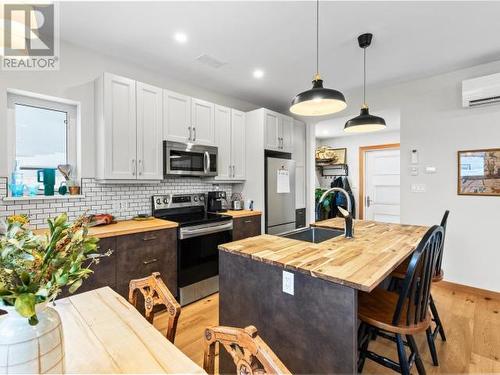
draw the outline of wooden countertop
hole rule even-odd
[[[168,340],[144,318],[140,314],[137,310],[109,287],[105,287],[56,301],[55,309],[59,312],[63,326],[65,349],[65,372],[78,374],[105,373],[161,373],[184,374],[206,374],[203,370]]]
[[[222,212],[222,214],[230,216],[234,218],[246,217],[253,216],[259,216],[263,213],[261,211],[243,210],[229,210],[225,212]]]
[[[349,286],[362,291],[371,291],[384,279],[405,259],[412,253],[429,227],[422,226],[393,224],[368,221],[354,220],[354,238],[350,239],[340,236],[317,244],[270,235],[262,235],[218,246],[220,250],[248,257],[262,262],[276,265],[340,284]],[[314,223],[320,227],[340,229],[344,229],[344,219],[336,218]]]
[[[89,228],[89,235],[101,238],[111,237],[157,230],[175,228],[179,225],[177,223],[155,218],[150,220],[144,220],[140,221],[130,220],[118,221],[117,223],[93,227]],[[46,233],[48,229],[38,229],[33,231],[36,234],[42,234]]]

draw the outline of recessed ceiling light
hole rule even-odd
[[[253,77],[259,79],[263,77],[264,75],[264,71],[260,69],[255,69],[253,73]]]
[[[174,39],[179,43],[186,43],[188,39],[187,35],[185,33],[181,32],[178,32],[174,34]]]

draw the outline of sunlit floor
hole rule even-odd
[[[433,288],[433,295],[445,328],[447,336],[447,342],[443,342],[437,337],[436,342],[440,363],[440,367],[433,367],[425,336],[421,335],[416,338],[428,374],[440,373],[500,373],[500,298],[490,298],[467,292],[453,291],[447,287],[436,284]],[[203,351],[202,338],[205,327],[218,324],[218,293],[183,308],[180,318],[175,343],[182,351],[198,364],[202,365],[203,357]],[[395,343],[379,338],[370,344],[370,350],[397,360]],[[367,359],[363,373],[395,373]],[[155,326],[159,329],[163,328],[161,315],[155,322]],[[417,373],[415,367],[411,373]]]

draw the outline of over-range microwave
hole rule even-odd
[[[163,141],[164,161],[164,176],[217,176],[217,155],[218,151],[217,147],[189,144],[179,142]]]

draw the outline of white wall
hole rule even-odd
[[[329,146],[336,148],[347,148],[346,157],[346,162],[348,166],[349,174],[348,180],[354,196],[356,204],[356,217],[359,217],[359,204],[358,200],[359,194],[359,148],[365,146],[399,143],[400,141],[400,131],[393,131],[391,132],[378,132],[362,134],[351,136],[347,136],[323,139],[317,139],[317,144]],[[329,177],[321,177],[321,173],[317,172],[317,186],[325,188],[329,188],[333,179]]]
[[[499,239],[500,217],[500,197],[462,196],[457,195],[457,150],[500,147],[500,105],[469,109],[461,108],[461,80],[500,72],[500,61],[487,64],[428,78],[386,87],[370,88],[368,102],[373,113],[382,108],[399,108],[401,115],[400,141],[401,145],[401,223],[430,225],[439,223],[445,210],[450,210],[443,266],[446,280],[489,290],[500,291],[500,244]],[[410,152],[413,148],[419,150],[420,176],[410,176]],[[426,193],[411,193],[410,188],[413,183],[426,183]],[[361,91],[346,93],[348,103],[359,103]],[[437,174],[422,174],[424,166],[436,166]],[[348,111],[355,115],[358,109],[349,104]]]
[[[0,150],[5,150],[7,142],[6,121],[6,89],[19,89],[81,102],[82,138],[82,177],[94,177],[95,156],[94,141],[94,80],[105,71],[132,78],[147,83],[213,102],[222,105],[245,111],[252,110],[258,107],[250,103],[226,96],[184,83],[174,77],[174,72],[155,72],[146,70],[139,66],[123,62],[115,58],[97,54],[92,51],[80,48],[73,45],[61,42],[60,65],[60,70],[51,72],[14,72],[0,71],[0,133]],[[8,169],[5,151],[0,153],[0,176],[7,176]]]

